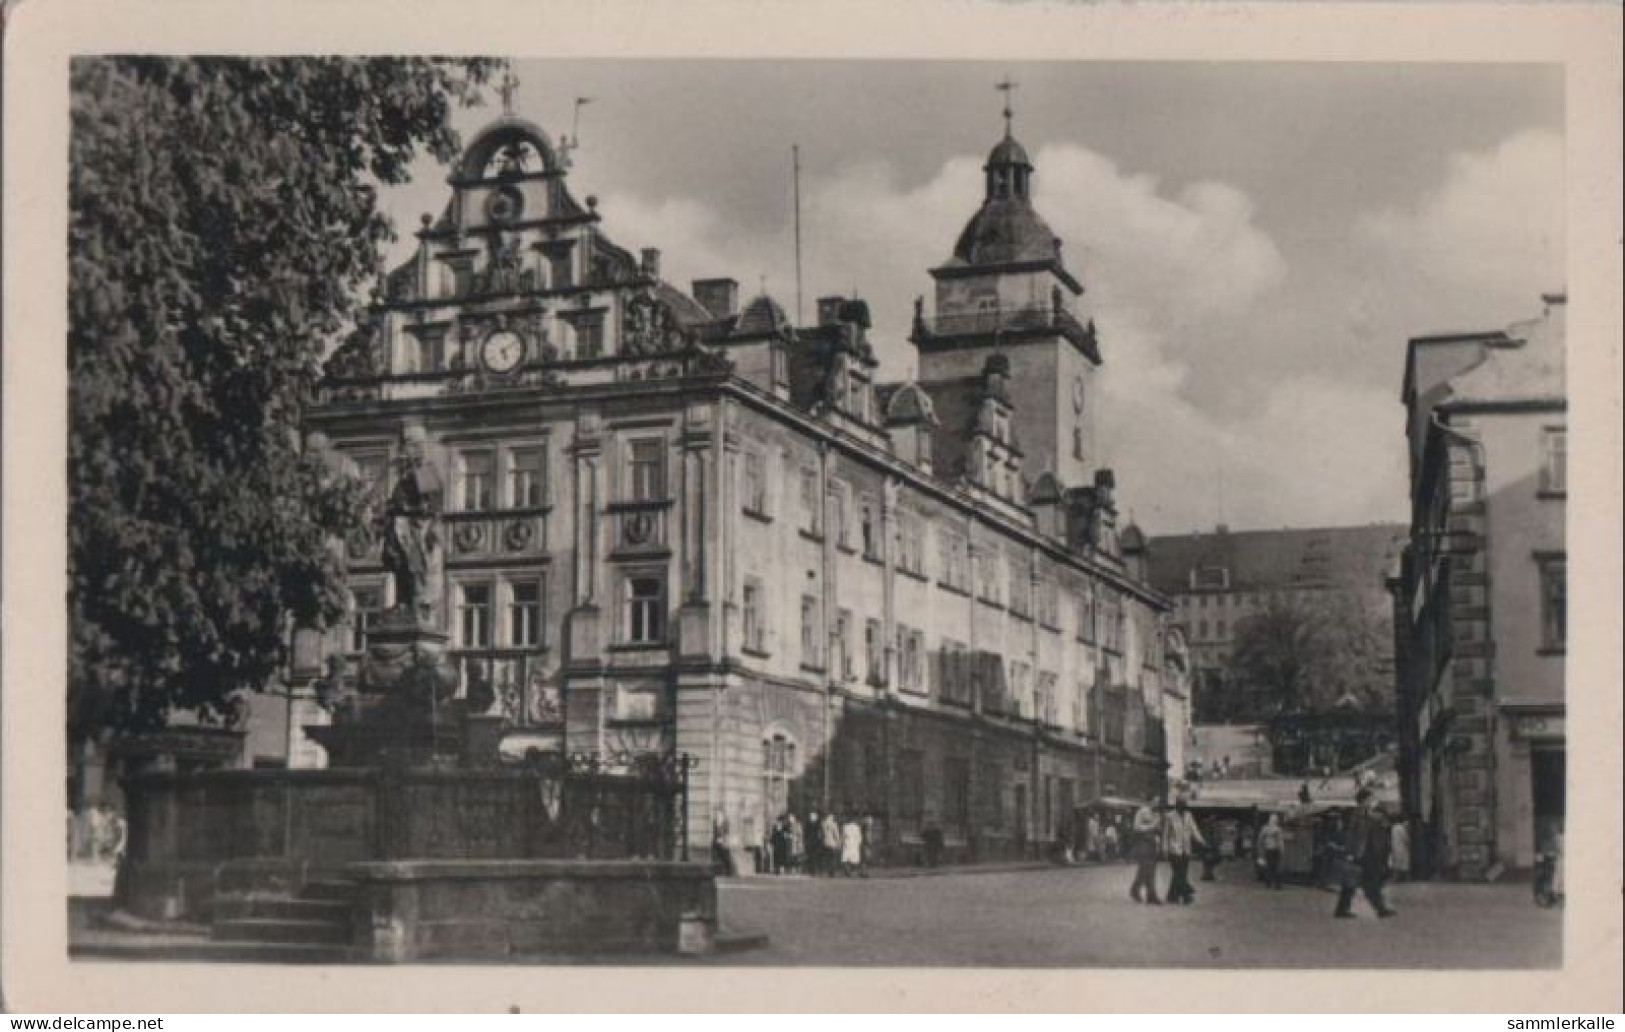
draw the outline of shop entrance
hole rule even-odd
[[[1534,819],[1534,841],[1537,852],[1551,849],[1556,836],[1564,829],[1566,753],[1562,747],[1535,747],[1530,754]]]

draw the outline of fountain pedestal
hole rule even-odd
[[[426,613],[406,606],[387,611],[368,631],[368,647],[353,690],[341,691],[333,701],[334,718],[331,724],[305,727],[305,732],[326,749],[331,767],[348,768],[373,767],[438,768],[460,765],[465,749],[465,705],[454,697],[460,681],[456,665],[446,653],[448,635],[434,627]]]

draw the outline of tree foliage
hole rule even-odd
[[[1382,607],[1353,586],[1316,591],[1314,599],[1280,600],[1237,622],[1227,677],[1230,707],[1225,719],[1259,721],[1281,713],[1321,712],[1352,703],[1363,709],[1387,709],[1384,700],[1392,687],[1383,660],[1390,652],[1388,616]]]
[[[69,360],[70,370],[69,471],[70,730],[154,726],[179,707],[207,717],[228,712],[233,693],[264,686],[281,663],[288,622],[325,627],[343,612],[341,567],[329,543],[359,515],[357,489],[302,453],[297,426],[326,346],[346,321],[393,230],[377,203],[379,185],[401,183],[421,149],[446,162],[458,147],[447,117],[453,103],[470,103],[500,64],[484,59],[369,58],[187,59],[117,57],[77,59],[71,69]]]

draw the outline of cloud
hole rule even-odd
[[[1351,219],[1348,239],[1289,258],[1260,223],[1254,199],[1230,184],[1210,180],[1172,186],[1075,144],[1046,147],[1035,154],[1035,204],[1066,245],[1067,264],[1085,284],[1107,361],[1097,430],[1108,462],[1118,470],[1121,503],[1149,530],[1166,532],[1206,527],[1222,519],[1238,527],[1333,525],[1403,518],[1406,489],[1401,415],[1396,398],[1400,348],[1408,335],[1459,325],[1496,326],[1526,313],[1538,292],[1562,283],[1562,140],[1550,133],[1528,131],[1489,149],[1452,156],[1443,180],[1408,204],[1391,205]],[[958,155],[918,182],[906,183],[885,163],[854,162],[803,184],[805,317],[819,294],[858,292],[870,301],[886,379],[913,375],[905,338],[915,295],[932,295],[928,269],[944,260],[982,195],[981,158]],[[795,276],[791,225],[746,232],[728,217],[726,202],[609,192],[601,205],[608,232],[627,247],[659,246],[669,281],[732,274],[747,298],[765,286],[789,308],[794,304]]]
[[[1107,358],[1102,436],[1122,487],[1122,498],[1153,527],[1190,527],[1214,518],[1215,471],[1224,469],[1236,521],[1275,525],[1309,515],[1336,523],[1337,492],[1297,492],[1303,505],[1284,506],[1290,479],[1316,463],[1307,450],[1328,435],[1317,431],[1314,411],[1294,409],[1291,397],[1260,406],[1245,422],[1229,424],[1188,396],[1191,374],[1186,348],[1205,346],[1221,326],[1242,333],[1253,311],[1285,282],[1286,263],[1277,245],[1255,222],[1255,206],[1244,193],[1224,183],[1198,182],[1170,192],[1153,176],[1126,172],[1108,158],[1078,146],[1055,146],[1036,153],[1035,204],[1066,245],[1067,262],[1088,288],[1087,302],[1101,329]],[[914,296],[932,292],[927,269],[947,258],[958,232],[980,203],[983,187],[980,157],[951,158],[925,181],[905,186],[881,163],[851,164],[826,179],[804,185],[804,246],[807,308],[818,294],[860,292],[875,311],[884,377],[912,375],[906,336]],[[696,277],[733,274],[747,296],[759,289],[759,276],[788,307],[794,297],[793,251],[786,236],[736,233],[723,213],[691,198],[653,200],[623,193],[604,197],[605,226],[622,244],[662,246],[664,275],[681,285]],[[1319,411],[1343,419],[1351,405],[1330,383],[1316,385]]]
[[[1444,181],[1413,204],[1374,211],[1358,220],[1357,239],[1368,251],[1373,266],[1397,266],[1406,274],[1394,282],[1406,302],[1417,301],[1443,318],[1461,319],[1460,325],[1489,326],[1528,314],[1541,292],[1564,286],[1564,158],[1562,137],[1547,131],[1528,131],[1514,135],[1491,149],[1454,154]]]

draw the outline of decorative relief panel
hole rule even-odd
[[[658,683],[617,684],[613,690],[613,698],[608,718],[614,721],[637,722],[651,722],[663,719],[666,708],[663,703],[666,693],[663,685]]]
[[[547,548],[546,529],[546,515],[531,513],[509,516],[485,513],[453,513],[446,516],[451,561],[527,557],[545,553]]]
[[[629,508],[616,511],[613,516],[614,550],[619,553],[649,554],[669,550],[668,524],[669,514],[666,506]]]

